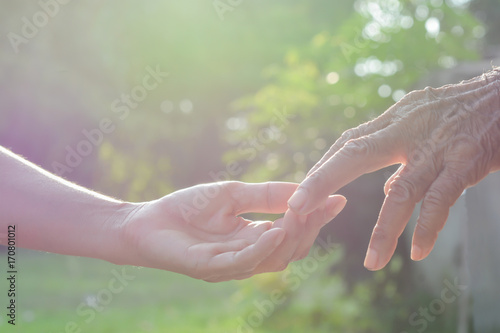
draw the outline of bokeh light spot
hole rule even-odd
[[[239,117],[232,117],[226,120],[226,126],[229,130],[234,131],[236,131],[245,130],[247,126],[247,121],[245,118]]]
[[[429,8],[425,5],[420,5],[416,7],[415,12],[415,16],[417,19],[418,20],[422,21],[426,19],[428,19],[427,18],[429,14]]]
[[[431,17],[426,21],[425,26],[425,27],[429,36],[431,37],[435,37],[439,34],[440,30],[440,22],[437,18],[433,17]]]
[[[339,80],[339,74],[335,72],[329,72],[326,78],[327,83],[332,85],[337,83]]]
[[[392,92],[392,90],[390,86],[386,84],[382,85],[378,88],[378,93],[380,97],[385,98],[390,96]]]
[[[187,114],[191,113],[193,110],[193,104],[191,100],[187,99],[184,99],[180,101],[179,105],[180,111],[186,114]]]
[[[412,17],[410,16],[402,16],[400,19],[400,26],[404,29],[408,29],[412,27],[414,23],[414,21]]]
[[[455,58],[450,56],[442,56],[438,59],[438,63],[441,67],[446,68],[452,68],[456,66],[457,62]]]
[[[401,89],[400,89],[393,91],[392,97],[395,102],[397,102],[403,98],[406,94],[406,91]]]

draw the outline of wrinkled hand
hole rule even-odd
[[[128,264],[157,268],[173,271],[210,282],[247,278],[258,273],[283,270],[290,261],[302,256],[308,251],[321,227],[335,217],[345,204],[345,199],[341,196],[333,196],[323,205],[308,216],[299,216],[290,212],[285,219],[281,218],[274,222],[268,221],[253,222],[238,215],[253,212],[278,214],[287,211],[287,202],[298,184],[273,182],[256,184],[248,184],[237,182],[222,182],[218,183],[200,185],[178,191],[154,201],[141,204],[123,226],[125,243],[132,249]]]
[[[500,169],[500,68],[484,75],[460,84],[446,86],[436,89],[428,88],[424,90],[411,92],[376,119],[344,133],[309,173],[289,202],[290,208],[299,214],[307,214],[317,207],[328,196],[361,175],[394,164],[402,163],[400,167],[387,181],[384,189],[386,196],[372,234],[364,265],[371,270],[383,268],[393,255],[399,237],[403,231],[417,203],[423,200],[413,237],[411,256],[413,260],[421,260],[431,252],[440,230],[444,227],[450,208],[467,187],[474,185],[489,173]]]

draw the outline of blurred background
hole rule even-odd
[[[464,80],[488,70],[500,55],[500,4],[498,0],[381,0],[171,1],[160,0],[142,1],[0,1],[0,144],[50,171],[79,184],[120,199],[134,201],[150,200],[194,184],[229,179],[253,182],[272,180],[301,182],[307,172],[345,130],[376,117],[412,89]],[[209,284],[167,272],[129,267],[126,272],[134,277],[118,294],[105,293],[109,282],[121,268],[101,261],[20,250],[18,256],[19,277],[18,324],[13,328],[0,312],[0,331],[30,332],[448,332],[472,332],[471,296],[452,286],[463,270],[459,230],[451,240],[440,241],[448,256],[432,254],[427,264],[409,262],[409,240],[403,236],[391,264],[380,272],[367,272],[362,265],[368,240],[383,199],[383,185],[396,166],[360,178],[340,191],[349,201],[345,210],[319,235],[321,240],[334,239],[335,246],[332,255],[293,264],[285,272],[258,276],[245,281]],[[456,296],[452,302],[442,298],[443,289]],[[280,293],[279,302],[271,296]]]

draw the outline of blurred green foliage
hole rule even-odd
[[[231,141],[248,137],[268,126],[275,110],[279,108],[286,109],[294,120],[279,133],[287,140],[274,140],[257,160],[251,162],[245,180],[286,179],[299,182],[308,170],[343,131],[375,117],[409,92],[418,80],[436,69],[453,67],[458,61],[478,59],[480,42],[476,30],[481,28],[481,24],[466,10],[441,1],[385,1],[365,0],[355,2],[355,12],[348,16],[337,20],[337,25],[316,33],[307,44],[297,46],[286,52],[282,63],[269,66],[263,72],[268,82],[255,93],[233,103],[236,116],[245,120],[243,127],[229,134]],[[233,151],[225,155],[226,160],[242,158],[238,151]]]
[[[432,295],[416,294],[414,299],[402,300],[392,282],[381,289],[379,284],[385,280],[387,272],[379,271],[373,280],[358,284],[350,290],[344,275],[332,273],[344,255],[342,248],[337,247],[331,256],[314,264],[301,262],[294,263],[283,272],[258,275],[249,280],[211,284],[169,272],[133,267],[126,267],[126,275],[133,278],[118,292],[101,304],[97,299],[99,293],[108,287],[114,271],[121,271],[120,267],[109,263],[86,258],[70,257],[46,253],[33,254],[26,250],[18,250],[18,258],[23,270],[17,282],[19,292],[16,326],[9,325],[4,317],[0,315],[0,331],[7,332],[37,333],[44,332],[56,333],[64,332],[66,324],[72,322],[82,332],[120,332],[124,333],[203,332],[254,332],[265,333],[288,332],[294,333],[309,332],[418,332],[408,323],[408,316],[420,306],[427,306],[433,299]],[[432,333],[448,333],[455,332],[456,313],[451,305],[443,314],[430,323],[426,331]],[[384,294],[386,306],[374,305],[375,297],[379,292]],[[280,292],[279,304],[269,305],[272,292]],[[395,273],[401,268],[395,260],[388,271]],[[8,283],[2,280],[0,287],[4,291]],[[418,307],[411,307],[410,303],[416,303]]]

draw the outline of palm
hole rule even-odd
[[[258,196],[249,195],[248,191],[240,191],[241,183],[232,182],[230,183],[200,185],[173,193],[156,201],[146,203],[129,229],[143,258],[150,262],[149,266],[170,270],[211,281],[218,280],[221,274],[233,278],[243,278],[251,275],[256,257],[265,258],[272,250],[277,242],[283,239],[284,233],[282,229],[271,230],[272,221],[255,222],[244,219],[238,215],[252,211],[283,213],[286,209],[286,201],[297,185],[282,183],[274,198],[269,199],[262,196],[262,184],[246,185],[260,187]],[[206,196],[209,190],[218,195]],[[267,207],[267,202],[274,203],[271,208]]]

